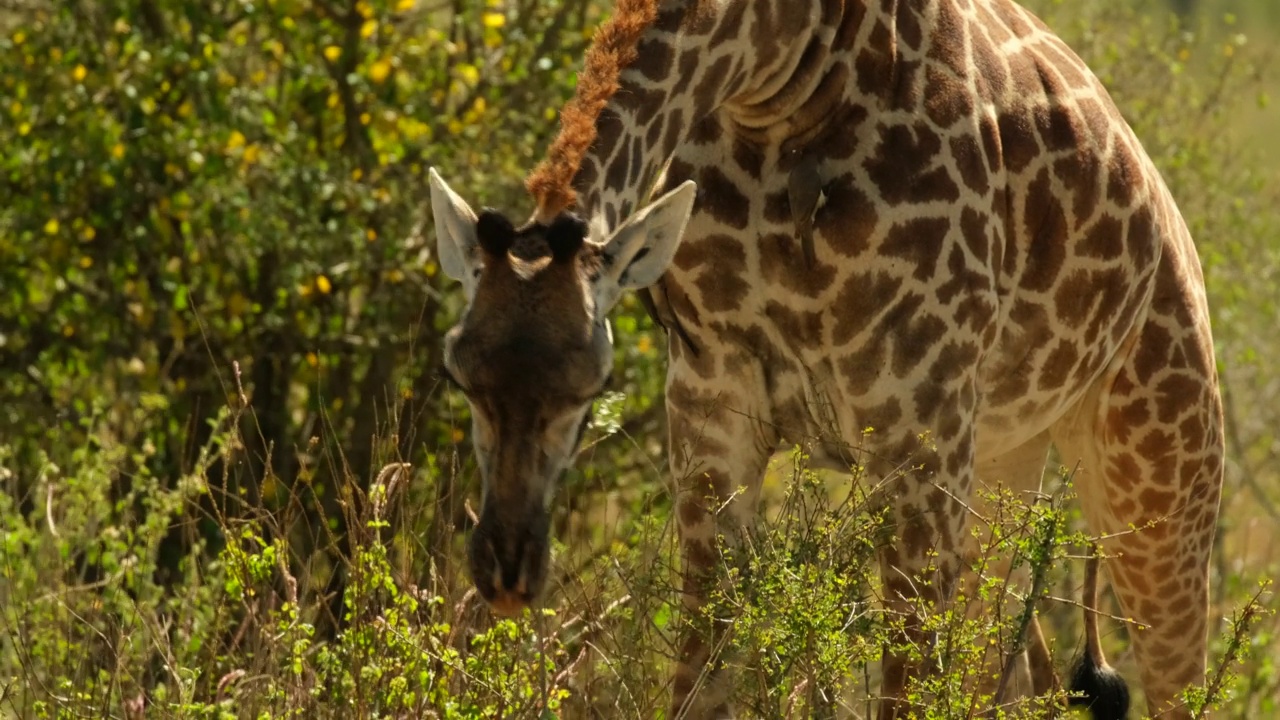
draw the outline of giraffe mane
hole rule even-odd
[[[576,202],[576,193],[571,185],[586,153],[596,138],[596,120],[619,88],[621,72],[637,58],[639,37],[656,21],[658,0],[618,0],[613,16],[598,28],[587,54],[575,93],[561,110],[561,130],[549,148],[546,156],[526,179],[526,189],[536,198],[539,218],[553,217]]]

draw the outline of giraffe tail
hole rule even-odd
[[[1072,695],[1069,701],[1070,706],[1087,708],[1094,720],[1125,720],[1130,706],[1130,694],[1126,683],[1119,673],[1107,663],[1101,647],[1097,618],[1098,602],[1098,571],[1100,560],[1097,547],[1093,546],[1087,563],[1082,601],[1085,614],[1084,618],[1086,641],[1085,649],[1072,670],[1070,686]]]

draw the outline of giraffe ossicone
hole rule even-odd
[[[1102,541],[1114,590],[1125,613],[1147,627],[1131,639],[1149,711],[1186,718],[1180,691],[1204,681],[1209,623],[1208,573],[1223,472],[1222,414],[1203,279],[1190,233],[1155,166],[1097,78],[1043,23],[1011,0],[835,0],[798,5],[787,0],[621,0],[589,50],[575,96],[562,112],[563,129],[526,183],[538,206],[518,229],[490,211],[478,215],[431,170],[430,181],[441,269],[462,283],[468,304],[444,343],[444,367],[469,398],[482,490],[481,518],[469,541],[469,563],[479,591],[497,612],[514,613],[536,599],[547,571],[548,508],[558,476],[571,461],[594,398],[607,386],[612,355],[606,316],[624,291],[638,291],[671,334],[666,397],[674,513],[680,536],[685,607],[705,604],[721,538],[731,542],[753,524],[765,463],[784,444],[805,443],[817,464],[849,468],[860,448],[867,472],[887,479],[895,539],[879,552],[887,606],[909,618],[902,638],[924,644],[919,607],[949,603],[965,569],[972,509],[983,486],[1038,491],[1051,445],[1071,467],[1087,525]],[[731,714],[728,677],[707,634],[685,637],[674,681],[673,717],[719,717]],[[905,654],[885,652],[880,718],[907,712],[906,687],[929,667]],[[909,455],[911,472],[893,473]]]

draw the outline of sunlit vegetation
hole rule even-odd
[[[475,487],[465,402],[437,379],[441,333],[458,315],[462,298],[435,265],[424,176],[434,164],[475,201],[521,215],[531,209],[520,183],[546,146],[593,29],[611,5],[597,0],[277,0],[197,2],[186,0],[13,0],[0,6],[0,713],[16,717],[657,717],[669,702],[668,666],[681,616],[671,565],[675,556],[663,457],[662,385],[666,339],[631,298],[615,313],[618,388],[598,405],[586,449],[556,502],[553,589],[544,609],[522,620],[494,622],[471,592],[460,555]],[[1229,717],[1271,717],[1280,701],[1276,621],[1259,583],[1276,570],[1280,491],[1280,378],[1275,320],[1280,314],[1280,126],[1270,97],[1280,92],[1280,70],[1271,53],[1280,25],[1273,3],[1202,0],[1179,21],[1164,2],[1029,1],[1103,77],[1165,175],[1197,238],[1206,270],[1228,408],[1230,461],[1215,569],[1213,682],[1188,697]],[[769,479],[770,520],[740,565],[739,590],[716,605],[738,613],[739,705],[765,717],[805,717],[829,711],[865,717],[889,620],[875,612],[871,555],[878,519],[848,486],[811,473],[800,453],[780,458]],[[1082,568],[1068,486],[1049,503],[1008,510],[1006,526],[991,529],[990,552],[1014,553],[1046,574],[1045,621],[1062,668],[1079,646],[1079,615],[1072,605]],[[961,650],[927,688],[942,718],[963,718],[983,701],[967,694],[981,638],[1010,631],[1023,615],[1016,602],[997,617],[938,616],[936,630]],[[1121,621],[1104,638],[1115,663],[1132,678]]]

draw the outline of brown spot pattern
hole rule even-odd
[[[702,168],[698,178],[699,190],[696,209],[704,211],[722,223],[730,227],[741,230],[746,228],[749,220],[749,201],[745,194],[728,178],[720,168],[712,166]]]
[[[695,281],[704,308],[713,312],[732,310],[739,305],[751,288],[745,276],[746,266],[745,251],[737,240],[727,235],[712,235],[699,240],[682,244],[674,259],[675,266],[685,270],[700,269]]]
[[[893,126],[884,128],[876,155],[867,161],[866,168],[879,191],[883,201],[891,205],[937,201],[955,201],[959,199],[959,187],[946,170],[937,164],[942,145],[937,133],[922,122],[911,126]]]
[[[827,202],[814,216],[814,230],[836,254],[846,257],[856,257],[868,251],[878,222],[878,210],[864,192],[856,186],[850,176],[843,176],[826,185]],[[790,221],[790,208],[785,191],[772,202],[766,204],[766,217],[779,217],[773,212],[785,202],[786,212],[780,221]]]
[[[950,229],[950,222],[944,218],[917,217],[895,225],[889,231],[880,249],[882,256],[899,258],[910,262],[916,266],[912,276],[917,280],[926,281],[934,277],[942,251],[944,241]]]
[[[833,284],[838,270],[832,265],[819,262],[811,268],[805,260],[799,242],[791,236],[779,233],[772,233],[761,238],[759,242],[762,275],[767,282],[781,286],[801,297],[817,297]]]

